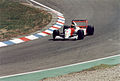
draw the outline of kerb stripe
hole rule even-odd
[[[59,18],[63,18],[64,20],[64,17],[60,16],[57,17]]]
[[[52,26],[52,28],[59,29],[58,27]]]
[[[65,24],[59,21],[56,22],[63,24]]]
[[[18,38],[24,41],[30,41],[30,39],[23,37],[22,38]]]
[[[44,31],[41,33],[44,33],[50,35],[52,34],[49,33]]]

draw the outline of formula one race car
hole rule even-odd
[[[64,26],[63,31],[63,33],[60,33],[59,30],[54,30],[53,33],[53,38],[54,40],[57,39],[61,38],[66,39],[75,38],[73,39],[78,39],[79,40],[84,39],[84,36],[89,35],[93,35],[94,33],[94,26],[92,26],[88,25],[88,20],[72,20],[72,25],[68,27]]]

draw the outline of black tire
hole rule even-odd
[[[53,33],[53,39],[57,38],[55,37],[58,36],[59,36],[59,30],[54,30]]]
[[[82,30],[78,30],[77,34],[78,36],[77,40],[78,39],[79,40],[84,39],[84,31]]]
[[[65,25],[63,28],[63,35],[65,33],[65,29],[71,28],[69,26]]]
[[[87,30],[87,35],[93,35],[94,33],[94,26],[92,26],[88,25]]]

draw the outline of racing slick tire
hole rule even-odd
[[[69,26],[65,25],[63,28],[63,34],[65,34],[65,29],[71,28]]]
[[[77,34],[78,36],[77,40],[78,39],[79,40],[84,39],[84,31],[82,30],[78,30]]]
[[[57,38],[55,37],[58,36],[59,36],[59,30],[54,30],[53,33],[53,39]]]
[[[93,35],[94,33],[94,26],[92,26],[88,25],[87,29],[86,32],[87,30],[87,35]]]

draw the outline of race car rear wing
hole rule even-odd
[[[73,24],[78,27],[83,28],[89,27],[88,26],[88,20],[72,20],[72,24]],[[82,24],[81,25],[81,23],[82,23]]]

